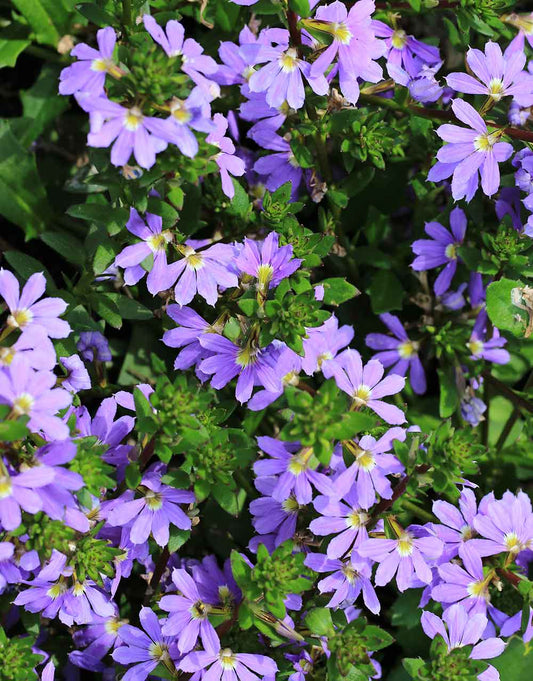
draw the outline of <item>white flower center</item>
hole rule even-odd
[[[413,551],[413,537],[409,533],[405,532],[401,534],[397,541],[396,551],[400,554],[401,557],[406,557],[411,555]]]
[[[12,409],[14,414],[18,416],[23,415],[29,415],[34,405],[35,401],[34,397],[30,394],[25,392],[17,396],[14,401]]]
[[[123,124],[126,129],[130,131],[135,131],[142,125],[143,115],[141,111],[138,107],[132,107],[125,116],[124,119]]]
[[[290,48],[286,51],[279,57],[278,62],[282,71],[285,73],[290,73],[294,71],[298,68],[298,64],[299,60],[297,54],[297,50],[293,48]]]
[[[16,328],[23,328],[29,324],[33,319],[33,313],[29,309],[24,308],[13,311],[9,316],[7,320],[7,325]]]
[[[359,406],[363,406],[367,404],[367,403],[370,398],[372,391],[370,387],[364,384],[360,384],[356,389],[353,395],[354,402]]]

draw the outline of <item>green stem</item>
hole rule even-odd
[[[64,65],[68,63],[68,58],[50,50],[34,45],[28,45],[24,51],[29,54],[38,58],[51,62]]]
[[[504,426],[496,443],[495,448],[498,453],[504,446],[512,430],[520,415],[519,409],[515,406]],[[526,392],[529,388],[533,386],[533,370],[529,376],[524,387],[524,392]]]
[[[485,370],[482,374],[485,381],[489,384],[500,394],[507,398],[518,408],[524,409],[533,414],[533,402],[518,394],[511,388],[491,375],[489,371]]]
[[[234,473],[234,478],[237,483],[241,488],[245,490],[248,496],[252,498],[256,496],[256,494],[253,488],[242,472],[243,471],[237,470]]]
[[[130,26],[132,23],[132,11],[131,0],[122,0],[122,9],[123,7],[122,18],[123,24],[126,26]]]
[[[435,518],[432,513],[428,512],[421,508],[416,504],[406,499],[402,499],[401,506],[406,510],[412,513],[413,515],[426,522],[435,522]]]

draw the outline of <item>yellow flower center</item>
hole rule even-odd
[[[344,44],[350,43],[352,36],[352,34],[346,24],[342,22],[338,23],[334,22],[336,23],[332,23],[332,34],[335,40]]]
[[[371,395],[371,388],[361,383],[357,388],[353,395],[353,399],[357,406],[362,406],[366,405]]]
[[[192,247],[186,246],[183,250],[187,263],[187,267],[196,271],[204,267],[205,263],[201,254],[198,254]]]
[[[317,359],[317,364],[320,369],[324,361],[333,359],[333,356],[331,352],[327,351],[325,352],[320,354]]]
[[[502,80],[498,78],[492,78],[489,84],[489,93],[492,98],[496,101],[500,101],[503,95],[503,91],[504,89]]]
[[[257,361],[257,351],[247,346],[239,351],[235,360],[237,364],[243,368],[253,364]]]
[[[309,460],[312,454],[312,450],[309,448],[304,448],[299,452],[291,456],[290,461],[288,465],[288,471],[292,473],[293,475],[298,476],[303,472],[308,469],[309,465]]]
[[[457,257],[457,245],[453,243],[446,246],[445,250],[445,254],[447,258],[452,259],[456,259]]]
[[[408,38],[406,33],[403,29],[398,29],[392,34],[391,39],[392,44],[394,48],[398,49],[402,49],[406,43]]]
[[[474,535],[474,530],[468,525],[466,525],[461,528],[460,532],[462,539],[466,541],[467,540],[471,539]]]
[[[33,313],[28,309],[23,308],[16,310],[10,315],[7,320],[7,325],[16,328],[23,328],[29,324],[33,319]]]
[[[474,139],[474,146],[476,151],[481,152],[485,152],[491,150],[494,145],[498,140],[498,136],[493,134],[489,134],[485,133],[477,136]]]
[[[205,604],[201,601],[197,601],[189,610],[193,619],[199,619],[203,620],[207,618],[209,610],[209,605]]]
[[[374,469],[376,465],[376,461],[374,455],[370,451],[366,450],[362,450],[360,454],[356,458],[356,462],[357,466],[365,471],[370,471]]]
[[[299,509],[299,505],[297,501],[294,497],[290,496],[289,498],[283,501],[281,505],[283,509],[286,513],[292,514],[296,513]]]
[[[169,230],[165,230],[158,234],[155,234],[149,237],[146,241],[152,252],[164,251],[168,243],[172,241],[172,234]]]
[[[512,532],[505,535],[504,540],[505,545],[508,551],[508,552],[516,554],[520,552],[523,548],[522,543],[518,537],[515,533]]]
[[[347,527],[353,529],[357,529],[363,526],[367,523],[369,519],[369,515],[365,512],[358,509],[354,509],[346,518],[346,523]]]
[[[91,61],[91,70],[98,72],[110,72],[114,70],[115,66],[114,62],[109,59],[105,59],[99,58]]]
[[[222,666],[224,670],[232,670],[235,668],[237,660],[231,649],[226,648],[219,651],[219,659]]]
[[[399,554],[403,557],[410,556],[413,551],[413,537],[409,533],[405,532],[400,535],[397,541],[397,545],[396,549]]]
[[[487,586],[484,580],[480,580],[469,583],[467,587],[467,591],[470,596],[476,598],[483,598],[488,601],[488,593]]]
[[[14,399],[12,410],[14,414],[18,416],[23,415],[29,415],[32,409],[35,402],[34,397],[28,393],[22,393]]]
[[[54,600],[64,593],[67,589],[66,584],[61,580],[48,589],[47,594],[50,598],[54,599]]]
[[[402,359],[408,359],[415,355],[418,349],[418,343],[411,341],[406,341],[398,345],[397,349],[399,354]]]
[[[352,584],[356,581],[360,574],[349,564],[345,564],[342,568],[342,572],[345,576],[348,582]]]
[[[260,289],[266,290],[271,280],[272,280],[273,272],[274,271],[272,265],[268,264],[261,264],[258,268],[257,273],[257,277]]]
[[[111,618],[105,622],[105,629],[107,634],[116,635],[119,629],[123,626],[124,622],[116,618]]]
[[[484,344],[482,341],[477,339],[473,339],[466,344],[468,348],[473,355],[477,355],[478,354],[483,350]]]
[[[182,124],[190,121],[192,117],[192,113],[188,109],[184,101],[174,98],[170,106],[170,110],[171,114],[177,122]]]
[[[0,350],[0,363],[6,366],[10,365],[15,355],[15,351],[13,347],[2,347]]]
[[[85,588],[83,584],[79,582],[76,582],[73,587],[72,591],[74,596],[81,596],[84,592],[85,594]]]
[[[162,507],[163,503],[162,495],[152,491],[153,490],[148,490],[145,494],[145,502],[148,508],[153,511],[157,511]]]
[[[150,645],[149,652],[150,656],[155,660],[161,661],[161,662],[165,661],[169,659],[169,655],[167,646],[163,643],[155,643],[155,642]]]
[[[12,487],[11,478],[6,475],[0,477],[0,499],[5,498],[11,495]]]
[[[143,116],[141,110],[137,107],[132,107],[125,116],[124,121],[124,127],[130,131],[134,131],[138,129],[142,122]]]
[[[298,58],[296,49],[290,48],[281,55],[278,61],[282,71],[286,73],[292,72],[296,70],[298,66]]]
[[[299,381],[299,374],[295,371],[291,371],[283,376],[282,381],[283,385],[297,385]]]

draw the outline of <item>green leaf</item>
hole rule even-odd
[[[389,646],[394,642],[394,638],[389,633],[377,626],[369,625],[365,627],[364,634],[366,640],[366,644],[369,650],[375,651]]]
[[[242,509],[247,495],[245,489],[230,489],[227,485],[219,484],[212,488],[212,492],[213,496],[219,505],[228,513],[234,516],[238,516]]]
[[[111,294],[97,294],[97,297],[91,299],[94,308],[100,317],[113,327],[118,329],[122,327],[122,318],[118,308],[114,300],[112,299]]]
[[[186,543],[190,536],[190,531],[185,530],[181,530],[174,526],[171,526],[170,532],[170,536],[168,544],[168,550],[171,554],[175,552],[182,546]]]
[[[231,565],[233,576],[237,584],[241,589],[245,589],[248,584],[250,584],[250,580],[252,568],[248,564],[243,556],[237,550],[232,550],[231,555]]]
[[[69,233],[61,232],[54,232],[48,231],[41,235],[41,240],[47,245],[65,258],[67,261],[79,266],[83,265],[85,261],[85,251],[82,243],[76,238]]]
[[[0,32],[0,68],[9,67],[14,67],[18,57],[31,42],[30,40],[27,40],[27,27],[17,23],[13,23]]]
[[[402,661],[403,666],[408,673],[412,678],[419,678],[418,672],[424,667],[425,663],[423,659],[419,658],[404,658]]]
[[[55,66],[45,65],[41,71],[37,80],[31,88],[21,92],[20,96],[23,107],[23,115],[29,124],[25,126],[23,134],[19,139],[24,146],[28,145],[32,142],[70,105],[67,97],[62,97],[57,95],[59,68]]]
[[[324,286],[324,297],[323,301],[325,304],[337,306],[356,296],[360,293],[354,285],[348,282],[344,278],[334,277],[323,280],[319,283]]]
[[[381,270],[372,276],[370,287],[367,290],[370,300],[372,309],[375,314],[380,314],[394,310],[398,310],[402,308],[402,303],[405,292],[401,283],[394,273],[388,270]]]
[[[232,213],[242,218],[247,218],[252,210],[252,206],[247,193],[240,183],[235,179],[233,179],[233,183],[235,191],[234,197],[231,201],[231,213]]]
[[[0,423],[0,441],[6,442],[10,442],[23,439],[29,434],[29,430],[22,422],[16,421],[5,421]]]
[[[2,151],[2,156],[0,162],[0,213],[9,220],[23,229],[27,238],[31,238],[44,230],[51,214],[45,191],[38,174],[34,155],[27,151],[16,138],[9,125],[5,121],[0,123],[0,147]]]
[[[302,18],[307,18],[310,14],[310,5],[309,0],[289,0],[289,9],[293,10],[297,14]]]
[[[498,657],[489,661],[500,673],[500,681],[515,681],[530,678],[531,670],[533,663],[533,647],[529,644],[526,645],[519,637],[513,637],[510,640],[505,651]]]
[[[353,438],[356,434],[370,429],[374,426],[376,422],[375,418],[369,414],[358,412],[350,412],[342,415],[338,421],[326,429],[325,433],[326,437],[333,439],[344,440]]]
[[[439,415],[443,418],[447,418],[453,414],[458,407],[460,399],[455,378],[455,370],[453,366],[451,366],[444,369],[438,369],[439,382],[440,386],[439,409]]]
[[[151,310],[140,303],[136,300],[120,294],[110,293],[106,296],[114,302],[122,319],[135,320],[145,320],[154,318]]]
[[[25,18],[32,29],[38,42],[47,44],[56,47],[63,33],[67,29],[69,16],[74,6],[76,0],[13,0],[13,4]]]
[[[141,480],[141,475],[137,461],[128,465],[125,470],[125,480],[127,485],[129,489],[134,489],[140,484]]]
[[[153,213],[162,217],[163,229],[173,227],[178,222],[180,215],[176,209],[168,203],[156,197],[149,197],[147,212]]]
[[[111,14],[92,3],[83,3],[76,6],[76,10],[83,16],[96,25],[102,27],[109,25],[114,25],[117,19]]]
[[[488,315],[491,321],[498,329],[508,331],[518,337],[524,337],[529,318],[528,311],[522,308],[526,306],[522,297],[523,284],[518,281],[503,278],[490,284],[487,289],[486,300]]]
[[[321,608],[315,608],[309,611],[305,618],[305,622],[310,631],[314,634],[320,636],[329,636],[334,635],[334,629],[331,614],[331,609],[323,607]]]
[[[33,274],[37,272],[43,272],[47,283],[47,292],[49,293],[56,290],[55,284],[50,274],[43,264],[34,258],[18,251],[6,251],[4,256],[11,266],[20,277],[26,280]]]

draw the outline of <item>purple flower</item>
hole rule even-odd
[[[191,308],[177,305],[169,305],[166,311],[170,318],[178,324],[178,328],[166,330],[162,340],[168,346],[174,348],[182,348],[175,360],[173,368],[185,370],[196,364],[210,354],[200,345],[199,338],[203,333],[210,333],[216,330],[210,324]],[[201,376],[205,380],[206,374]]]
[[[293,248],[291,244],[279,247],[279,234],[271,231],[263,242],[259,242],[245,237],[244,246],[236,260],[237,267],[243,272],[257,279],[257,287],[259,292],[265,295],[269,289],[277,287],[282,280],[292,275],[299,267],[302,261],[297,258],[293,258]]]
[[[368,510],[375,502],[378,494],[381,498],[390,499],[392,495],[392,487],[387,475],[400,473],[404,470],[403,466],[393,454],[387,454],[393,446],[393,440],[404,441],[406,436],[406,431],[398,427],[389,429],[378,441],[373,437],[368,435],[362,436],[358,443],[351,441],[345,445],[355,459],[353,463],[334,480],[334,487],[337,495],[342,496],[348,492],[353,486],[359,505]]]
[[[343,499],[338,499],[326,496],[318,496],[314,501],[315,510],[322,516],[311,521],[309,528],[315,535],[321,536],[336,535],[329,543],[327,547],[327,556],[331,559],[341,558],[368,538],[366,525],[370,520],[370,516],[365,508],[361,504],[354,489],[343,495]]]
[[[202,600],[194,580],[184,569],[174,569],[172,573],[172,580],[180,595],[164,595],[159,602],[161,609],[170,613],[162,628],[163,633],[168,636],[177,636],[177,645],[180,653],[186,653],[193,649],[200,638],[204,648],[208,649],[220,647],[219,640],[216,632],[208,617],[210,605]]]
[[[464,420],[474,427],[478,425],[484,419],[483,415],[487,408],[486,404],[477,396],[475,391],[479,388],[482,380],[470,379],[461,398],[461,415]]]
[[[486,312],[483,309],[479,315],[467,345],[468,350],[472,353],[470,358],[474,360],[483,359],[490,362],[498,364],[507,364],[510,360],[509,352],[502,347],[508,342],[500,333],[497,328],[493,328],[493,337],[486,341],[483,340],[487,330],[486,326],[488,321]]]
[[[269,62],[251,75],[249,82],[250,92],[261,92],[266,91],[266,100],[270,107],[276,108],[287,102],[292,109],[299,109],[304,105],[305,93],[303,77],[307,80],[314,92],[320,95],[325,95],[329,90],[329,84],[323,74],[311,75],[311,65],[299,57],[296,48],[288,46],[288,34],[286,31],[284,39],[279,35],[274,42],[278,44],[269,46],[262,46],[257,56],[256,63]]]
[[[9,366],[0,371],[0,403],[7,404],[11,407],[11,412],[14,417],[29,416],[27,427],[35,432],[41,432],[46,438],[62,440],[69,436],[69,429],[67,425],[60,417],[56,415],[59,410],[65,409],[71,404],[72,396],[69,392],[60,388],[54,388],[56,381],[56,377],[52,372],[44,371],[34,371],[22,356],[16,356]]]
[[[490,659],[499,656],[505,648],[505,644],[500,638],[487,638],[478,643],[482,637],[488,622],[487,617],[481,613],[473,615],[468,613],[459,605],[454,605],[444,612],[442,619],[430,612],[424,611],[421,617],[421,623],[425,633],[432,639],[438,636],[442,637],[450,651],[457,648],[474,645],[469,655],[470,659],[481,660]],[[499,675],[495,668],[490,666],[477,677],[479,681],[498,681]]]
[[[176,145],[183,154],[189,157],[194,157],[198,150],[198,142],[192,130],[208,133],[212,131],[213,127],[212,122],[203,113],[204,102],[199,93],[201,92],[199,88],[195,88],[189,97],[185,100],[181,100],[175,97],[169,101],[170,117],[165,121],[170,141]]]
[[[144,115],[139,107],[135,106],[127,108],[102,96],[96,97],[83,93],[78,93],[77,100],[82,109],[91,114],[91,127],[87,140],[89,146],[97,148],[106,148],[112,144],[110,160],[114,166],[123,166],[127,164],[133,154],[138,165],[143,168],[148,169],[154,165],[156,158],[156,154],[166,149],[168,141],[172,141],[168,126],[165,120]]]
[[[10,532],[16,530],[22,522],[21,509],[29,513],[34,514],[42,510],[42,500],[34,488],[41,487],[50,483],[54,477],[54,471],[49,468],[41,469],[37,468],[29,469],[17,474],[7,468],[0,458],[0,524],[4,530]]]
[[[230,603],[236,604],[242,600],[242,594],[233,577],[230,559],[226,560],[222,570],[218,565],[217,558],[213,555],[209,555],[204,557],[200,564],[192,565],[192,575],[195,583],[198,588],[200,596],[206,602],[224,606]]]
[[[283,138],[278,135],[271,129],[264,127],[254,135],[254,140],[263,147],[273,150],[275,153],[261,157],[254,164],[254,171],[266,177],[265,184],[269,191],[274,191],[287,182],[291,182],[291,200],[295,202],[303,176],[303,171],[296,160],[289,143]]]
[[[62,386],[69,391],[76,393],[82,390],[86,390],[91,388],[91,381],[88,372],[79,355],[76,354],[69,357],[60,357],[60,361],[67,373],[66,377],[62,380]]]
[[[115,257],[115,265],[125,268],[124,280],[127,285],[134,285],[147,273],[142,264],[149,256],[153,256],[153,264],[147,276],[147,287],[150,293],[154,295],[161,291],[169,289],[177,279],[180,268],[178,263],[167,264],[167,246],[174,239],[171,231],[162,229],[162,217],[149,213],[145,213],[146,223],[134,208],[130,208],[130,216],[126,226],[129,232],[141,239],[141,241],[126,247]]]
[[[143,630],[126,624],[121,627],[118,633],[123,645],[115,649],[112,654],[113,659],[123,665],[133,665],[122,678],[122,681],[142,681],[147,678],[154,669],[160,664],[172,670],[176,669],[173,662],[177,660],[179,655],[172,637],[163,636],[160,622],[154,612],[149,607],[142,607],[139,616]]]
[[[214,306],[219,296],[217,287],[230,288],[238,286],[238,277],[230,270],[230,264],[234,256],[234,248],[230,245],[217,243],[201,250],[195,250],[191,245],[186,245],[177,247],[184,257],[172,265],[173,270],[178,278],[174,291],[176,302],[181,305],[186,305],[191,302],[197,292],[208,304]]]
[[[531,47],[533,47],[533,12],[527,14],[523,13],[519,14],[517,13],[507,14],[502,17],[502,20],[518,29],[518,33],[509,45],[509,49],[512,49],[523,52],[524,50],[526,38]]]
[[[520,491],[516,496],[507,491],[500,500],[489,502],[485,511],[474,519],[474,527],[484,539],[476,539],[473,543],[475,549],[483,556],[494,555],[500,553],[506,553],[515,558],[519,552],[529,549],[533,549],[533,515],[531,501],[526,493]]]
[[[321,371],[326,378],[330,378],[338,371],[343,369],[337,357],[338,353],[350,343],[353,338],[354,330],[352,326],[346,325],[339,327],[338,319],[333,313],[330,318],[320,326],[306,329],[307,337],[303,341],[304,357],[302,361],[302,368],[306,374],[311,375],[317,371]]]
[[[476,77],[463,73],[452,73],[446,78],[448,85],[456,91],[469,94],[486,95],[495,103],[499,102],[504,96],[513,96],[519,105],[530,107],[533,103],[533,76],[523,70],[526,62],[526,56],[523,51],[515,50],[510,45],[503,55],[499,45],[489,40],[485,45],[484,53],[477,49],[469,48],[466,57],[467,65]]]
[[[297,385],[299,381],[299,375],[302,364],[302,358],[283,343],[275,340],[272,344],[272,349],[267,359],[271,365],[276,376],[281,376],[281,382],[276,391],[262,390],[256,392],[247,405],[250,410],[255,411],[264,409],[282,395],[287,385]]]
[[[311,448],[302,448],[298,442],[284,442],[268,436],[259,436],[257,440],[260,448],[272,457],[271,459],[256,461],[253,468],[257,477],[272,476],[279,476],[275,487],[272,492],[272,497],[280,502],[286,500],[292,492],[298,503],[304,505],[309,503],[312,498],[312,486],[316,487],[320,492],[327,494],[332,492],[331,484],[327,477],[313,469],[313,452]]]
[[[521,215],[521,197],[520,190],[515,187],[502,187],[498,198],[495,203],[495,209],[496,215],[499,221],[502,221],[506,215],[509,215],[513,226],[517,231],[522,232],[524,227]],[[516,179],[518,173],[514,174]]]
[[[113,53],[116,41],[116,35],[114,29],[108,26],[97,31],[98,51],[84,43],[77,44],[71,51],[70,56],[78,57],[79,61],[62,70],[60,75],[59,92],[63,95],[70,95],[80,91],[91,93],[98,96],[103,93],[106,76],[109,72],[114,75],[121,75],[121,71],[113,61]]]
[[[416,271],[425,271],[445,264],[445,267],[434,282],[434,290],[437,295],[443,295],[449,288],[457,267],[458,257],[457,248],[461,246],[464,240],[467,223],[466,215],[462,209],[456,208],[450,212],[450,222],[451,232],[437,222],[430,222],[425,224],[425,232],[432,238],[418,240],[413,243],[412,250],[417,256],[411,266]]]
[[[157,472],[151,471],[144,475],[138,489],[141,494],[140,498],[133,499],[133,491],[127,491],[122,496],[110,503],[111,505],[105,512],[109,524],[113,526],[122,526],[131,523],[130,535],[131,541],[135,544],[143,544],[151,534],[159,546],[167,546],[169,539],[169,526],[173,525],[182,530],[191,530],[191,520],[178,504],[189,504],[194,502],[195,497],[193,492],[177,489],[161,483],[160,476]]]
[[[415,393],[420,394],[425,393],[427,387],[424,369],[418,355],[419,342],[410,340],[399,318],[389,313],[380,315],[381,320],[395,336],[395,338],[378,333],[371,333],[366,336],[365,342],[371,349],[380,351],[373,357],[382,363],[385,368],[392,366],[391,373],[404,376],[409,368],[411,385]]]
[[[170,20],[167,24],[164,31],[152,16],[145,14],[143,18],[144,26],[156,43],[160,44],[169,58],[180,56],[182,60],[181,70],[185,73],[199,86],[210,100],[219,96],[219,86],[205,76],[216,74],[218,66],[213,58],[203,54],[203,49],[199,43],[193,39],[184,37],[185,30],[181,23],[175,20]]]
[[[268,476],[255,479],[255,485],[259,492],[264,495],[251,501],[249,508],[252,517],[252,523],[258,535],[273,535],[274,548],[294,536],[299,511],[301,507],[293,494],[282,501],[275,499],[272,495],[278,483],[278,478],[274,476]],[[263,536],[252,539],[253,545],[260,542],[265,543]]]
[[[332,41],[313,63],[310,71],[311,77],[316,78],[323,75],[335,58],[337,58],[338,72],[340,88],[344,96],[351,104],[355,104],[359,97],[359,89],[358,78],[375,83],[381,81],[383,77],[382,69],[374,60],[378,59],[386,53],[387,49],[384,42],[376,38],[375,31],[371,16],[375,9],[374,0],[362,0],[357,2],[348,10],[344,4],[338,1],[318,8],[314,19],[304,20],[303,24],[324,32],[332,36]]]
[[[362,593],[364,602],[367,608],[376,615],[380,610],[380,604],[370,580],[371,572],[371,562],[362,558],[354,551],[348,560],[331,559],[320,553],[310,553],[305,560],[305,565],[318,573],[329,572],[333,573],[318,582],[318,589],[320,593],[334,592],[332,598],[326,606],[332,608],[344,608],[348,605],[353,605],[357,598]]]
[[[279,390],[280,381],[268,363],[266,357],[266,350],[254,347],[249,343],[242,348],[219,334],[209,333],[200,336],[199,340],[202,347],[214,354],[210,357],[204,359],[199,366],[200,371],[211,376],[211,385],[218,390],[224,387],[234,378],[238,376],[235,393],[237,400],[242,403],[246,402],[251,396],[254,385],[260,385],[269,390],[275,392]]]
[[[8,584],[14,584],[20,582],[22,578],[21,572],[15,564],[13,559],[15,551],[15,547],[11,542],[5,541],[0,541],[0,595],[4,592]],[[0,514],[1,512],[1,501],[0,503]],[[0,477],[0,487],[2,485]]]
[[[454,562],[446,563],[439,566],[437,570],[442,583],[433,586],[431,593],[433,599],[446,605],[450,605],[454,603],[461,603],[468,613],[475,614],[479,613],[486,614],[487,609],[490,598],[488,586],[490,582],[484,575],[482,562],[479,554],[474,545],[479,540],[472,540],[463,544],[460,555],[463,563],[463,567]]]
[[[80,332],[80,338],[76,346],[82,357],[85,361],[90,362],[96,361],[101,362],[107,362],[112,360],[112,357],[108,342],[104,335],[98,331]]]
[[[56,364],[56,354],[54,346],[43,327],[35,325],[32,325],[23,331],[12,345],[0,347],[0,366],[9,366],[15,356],[20,353],[31,368],[38,370],[45,370],[49,371],[53,370]]]
[[[433,103],[440,99],[444,92],[444,87],[442,87],[436,77],[436,73],[441,69],[442,62],[430,66],[424,64],[415,78],[410,79],[407,73],[406,84],[409,90],[410,95],[417,101],[424,103]]]
[[[390,582],[396,574],[396,582],[400,591],[404,591],[409,588],[415,577],[425,584],[429,584],[432,579],[432,572],[429,565],[439,558],[443,550],[443,543],[423,527],[413,525],[404,530],[399,532],[397,539],[373,538],[367,540],[357,547],[358,554],[379,563],[375,576],[376,585],[383,586]]]
[[[266,97],[264,93],[252,93],[247,93],[248,101],[244,102],[240,105],[239,114],[242,119],[254,123],[246,135],[255,141],[257,136],[259,146],[263,146],[262,142],[266,141],[268,135],[278,130],[285,121],[290,110],[287,104],[283,104],[275,108],[269,106],[266,101]]]
[[[461,555],[463,545],[475,536],[474,520],[478,513],[477,505],[474,493],[471,489],[464,488],[458,500],[459,508],[443,500],[434,501],[432,509],[434,514],[442,524],[433,523],[433,529],[438,538],[445,542],[445,549],[442,558],[448,562],[459,553]]]
[[[450,124],[444,124],[438,128],[437,133],[447,144],[440,149],[437,155],[437,162],[428,173],[428,181],[438,181],[452,176],[452,195],[456,201],[464,197],[469,202],[479,186],[479,174],[481,178],[482,191],[488,196],[492,196],[498,189],[500,184],[500,174],[498,164],[504,162],[511,156],[513,149],[511,144],[499,141],[502,131],[489,132],[486,123],[471,105],[459,98],[452,101],[452,108],[457,118],[468,126],[468,128]]]
[[[228,127],[228,121],[222,114],[216,113],[213,118],[215,129],[207,136],[206,141],[220,149],[213,159],[219,167],[223,193],[232,200],[235,190],[230,176],[242,176],[245,171],[245,166],[243,160],[235,155],[235,146],[229,137],[225,136],[226,131]]]
[[[250,681],[257,678],[274,678],[278,668],[274,660],[262,655],[241,653],[234,653],[230,648],[190,652],[179,662],[179,669],[188,673],[202,672],[201,678],[208,681]]]
[[[218,83],[222,85],[234,85],[238,84],[245,85],[254,71],[253,66],[255,60],[253,52],[258,53],[261,45],[269,43],[269,38],[278,33],[283,29],[264,29],[257,36],[246,24],[239,33],[239,44],[226,41],[221,42],[218,52],[222,63],[212,77]],[[251,95],[246,87],[244,92],[247,96]],[[241,47],[246,46],[246,53]]]
[[[335,379],[338,387],[349,395],[353,399],[355,408],[367,407],[375,412],[388,423],[395,425],[406,422],[405,415],[398,407],[386,403],[380,398],[400,392],[405,384],[405,378],[392,374],[383,379],[384,368],[379,360],[370,360],[364,367],[360,355],[357,351],[349,349],[342,353],[341,358],[342,370],[335,372]]]
[[[3,298],[9,310],[9,315],[7,319],[7,327],[11,329],[17,328],[23,330],[36,326],[42,327],[50,338],[66,338],[70,333],[71,329],[67,322],[57,318],[67,309],[67,303],[60,298],[46,298],[42,300],[38,300],[45,292],[46,280],[42,272],[32,274],[27,281],[21,293],[19,283],[15,276],[8,270],[0,269],[0,294]],[[3,336],[7,335],[5,331]]]
[[[384,38],[388,49],[387,64],[389,74],[395,81],[398,68],[408,73],[411,78],[415,78],[425,64],[431,66],[441,62],[438,48],[426,44],[409,35],[402,29],[394,29],[375,19],[372,23],[376,37]]]
[[[95,615],[93,621],[85,627],[74,631],[73,640],[77,647],[83,647],[84,651],[78,650],[69,653],[69,659],[75,666],[92,671],[102,671],[106,668],[101,659],[119,643],[118,633],[120,629],[126,622],[118,618],[118,610],[115,606],[115,612],[112,616],[103,617]]]

